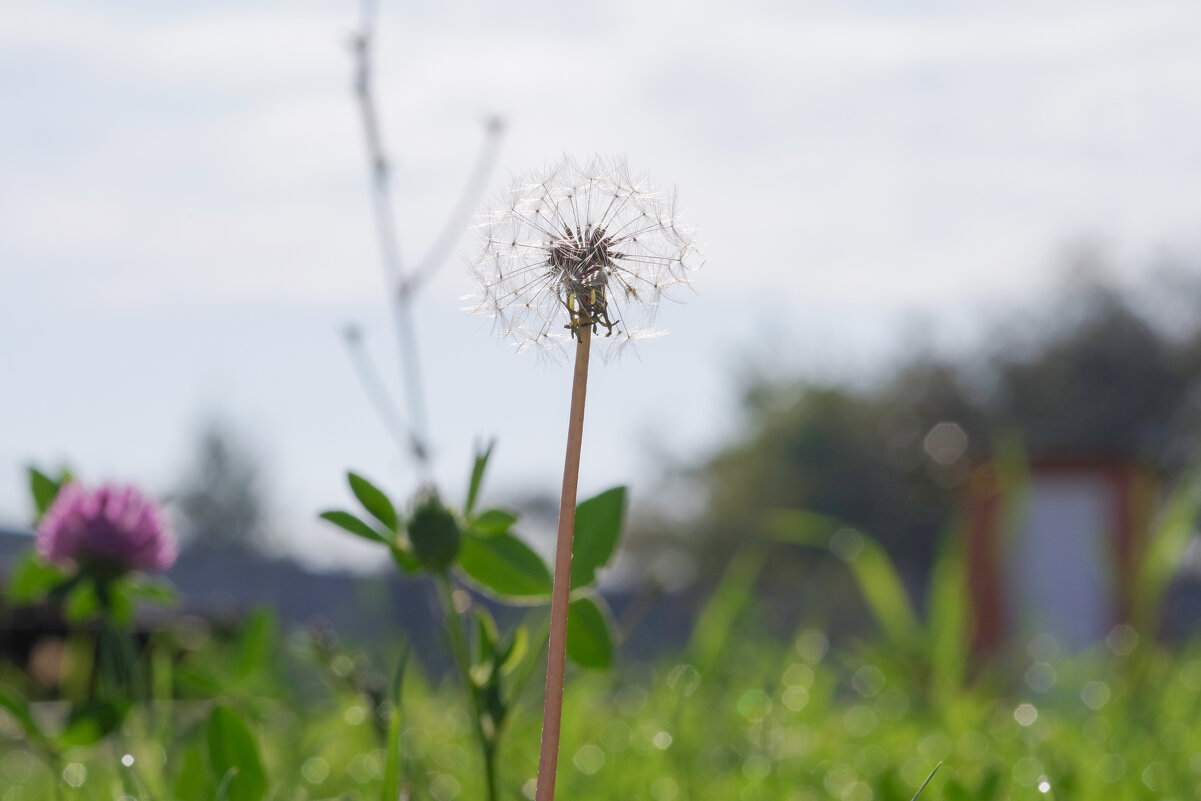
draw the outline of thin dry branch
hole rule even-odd
[[[431,468],[423,375],[414,321],[413,302],[418,291],[443,265],[462,233],[496,162],[503,125],[499,117],[490,117],[475,165],[453,211],[431,249],[412,272],[405,270],[401,255],[392,190],[392,167],[384,147],[375,94],[374,65],[378,4],[372,0],[362,0],[360,27],[351,40],[355,69],[354,89],[362,124],[371,183],[371,200],[379,249],[398,339],[400,368],[405,390],[407,416],[405,441],[419,468],[428,479]],[[379,396],[370,386],[365,386],[378,402]],[[396,413],[391,419],[401,420]]]

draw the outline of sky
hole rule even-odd
[[[670,335],[593,370],[580,492],[629,483],[635,502],[651,502],[662,465],[700,461],[739,432],[739,381],[755,363],[827,378],[863,375],[902,355],[915,326],[952,349],[1058,286],[1063,250],[1082,240],[1100,240],[1130,283],[1146,280],[1152,255],[1164,248],[1196,248],[1201,221],[1201,7],[1191,2],[653,2],[385,2],[381,8],[376,77],[385,144],[395,163],[396,219],[405,263],[415,264],[434,240],[471,169],[490,114],[506,120],[500,155],[479,209],[501,194],[511,176],[564,154],[621,155],[677,196],[705,255],[687,304],[664,307],[658,320]],[[164,494],[179,486],[205,419],[227,419],[261,460],[278,529],[290,547],[314,563],[361,564],[370,555],[314,522],[316,511],[348,501],[341,477],[352,466],[405,498],[418,477],[381,425],[356,377],[340,331],[358,324],[390,390],[401,395],[397,351],[372,224],[348,43],[359,13],[352,2],[92,3],[49,0],[0,12],[0,525],[28,519],[24,466],[70,464],[84,481],[127,480]],[[464,314],[475,231],[469,231],[419,298],[416,315],[439,483],[452,499],[462,495],[475,441],[499,440],[487,491],[491,501],[557,490],[566,424],[570,370],[511,352],[484,320]]]

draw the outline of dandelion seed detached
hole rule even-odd
[[[627,344],[659,333],[651,327],[662,299],[671,299],[674,290],[687,286],[699,254],[676,212],[675,204],[642,179],[633,179],[624,160],[595,159],[583,164],[565,157],[544,171],[523,176],[484,225],[484,246],[472,269],[482,290],[475,310],[493,316],[500,333],[523,349],[531,347],[553,354],[574,345],[574,371],[553,580],[545,705],[536,801],[550,801],[554,798],[566,654],[572,545],[590,349],[594,333],[620,350]]]

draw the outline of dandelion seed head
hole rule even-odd
[[[519,350],[536,349],[552,357],[566,353],[580,326],[589,326],[610,355],[663,333],[652,326],[661,302],[678,299],[679,292],[689,286],[690,273],[699,266],[699,254],[690,230],[677,214],[675,198],[662,195],[643,177],[633,177],[624,159],[594,159],[584,164],[566,156],[543,169],[521,176],[480,226],[483,242],[471,268],[479,287],[471,310],[494,318],[497,333],[515,343]]]

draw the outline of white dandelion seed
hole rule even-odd
[[[628,344],[660,334],[652,327],[659,305],[689,284],[689,274],[699,266],[699,255],[691,233],[677,214],[675,198],[661,195],[643,178],[633,178],[624,159],[594,159],[584,165],[566,156],[543,170],[522,175],[482,226],[484,243],[471,269],[480,286],[473,311],[494,317],[499,334],[517,343],[519,351],[532,347],[553,355],[563,353],[584,324],[618,351]]]

